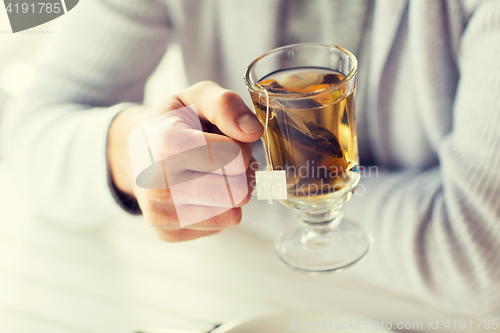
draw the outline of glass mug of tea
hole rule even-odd
[[[286,200],[279,200],[286,206],[298,211],[300,227],[287,232],[276,242],[275,249],[280,259],[292,268],[312,273],[331,272],[350,266],[364,257],[370,248],[371,238],[361,226],[351,221],[343,220],[341,209],[344,203],[350,199],[360,179],[358,151],[355,120],[355,98],[357,67],[357,60],[351,52],[333,45],[308,43],[285,46],[271,51],[254,60],[245,71],[244,79],[249,91],[256,114],[265,129],[262,139],[267,158],[268,171],[286,170]]]

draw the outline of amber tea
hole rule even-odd
[[[268,164],[272,165],[274,170],[286,170],[288,196],[303,200],[323,200],[326,196],[341,190],[353,180],[353,172],[357,172],[358,157],[355,127],[355,114],[354,91],[345,97],[346,88],[342,86],[343,74],[327,69],[311,67],[280,70],[264,77],[257,83],[270,94],[280,94],[280,98],[269,98],[269,103],[266,94],[252,95],[253,103],[259,120],[265,125],[267,110],[269,115],[267,133],[264,133],[263,140],[271,159]]]

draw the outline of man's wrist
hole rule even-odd
[[[108,132],[107,156],[110,175],[110,179],[117,191],[123,195],[134,198],[134,191],[133,187],[134,181],[130,161],[128,146],[128,137],[133,129],[137,127],[140,122],[139,117],[144,112],[147,107],[143,106],[133,106],[120,112],[113,120],[110,125]]]

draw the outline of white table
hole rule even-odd
[[[2,228],[0,232],[0,332],[74,333],[125,333],[151,327],[177,329],[207,330],[217,323],[222,323],[238,318],[278,311],[300,310],[315,307],[339,309],[370,317],[377,321],[422,321],[425,329],[429,319],[439,319],[441,323],[454,316],[424,307],[382,290],[354,281],[346,273],[312,276],[290,270],[276,258],[270,242],[243,232],[239,227],[210,237],[186,243],[170,244],[158,242],[141,217],[113,222],[100,233],[78,233],[62,229],[32,217],[8,167],[0,163],[0,220]]]

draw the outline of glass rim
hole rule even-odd
[[[281,98],[305,98],[331,91],[334,91],[339,89],[348,83],[355,75],[357,71],[358,63],[356,57],[348,50],[332,44],[320,43],[297,43],[276,48],[260,56],[250,63],[245,70],[244,75],[244,80],[246,85],[251,91],[260,93],[266,90],[255,82],[254,84],[250,78],[251,69],[255,66],[256,63],[265,57],[274,53],[290,48],[301,46],[319,46],[338,49],[348,55],[353,64],[352,68],[349,72],[342,80],[337,83],[327,87],[321,88],[320,89],[305,93],[292,93],[294,94],[286,93],[287,94],[266,91],[268,96],[278,96]]]

